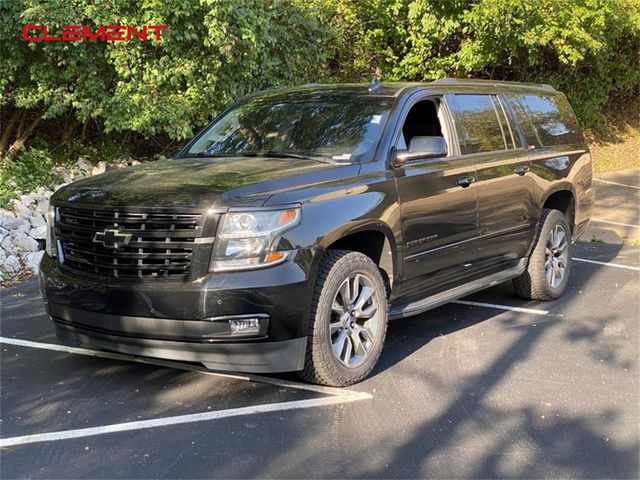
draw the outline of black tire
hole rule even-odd
[[[315,286],[310,320],[308,340],[304,368],[298,375],[307,382],[331,386],[347,386],[357,383],[368,376],[377,362],[382,350],[388,322],[388,305],[384,280],[378,267],[370,258],[361,253],[341,250],[326,251],[321,261]],[[330,323],[339,324],[343,317],[348,324],[348,317],[357,321],[365,324],[370,321],[337,314],[332,306],[342,297],[338,297],[341,286],[356,274],[360,274],[359,282],[366,282],[368,289],[374,289],[368,304],[369,308],[376,302],[375,315],[375,334],[372,341],[366,341],[359,345],[369,346],[360,363],[354,362],[355,366],[348,366],[339,359],[332,347],[332,342],[338,343],[337,336],[344,330],[347,337],[342,343],[350,343],[354,352],[357,348],[349,333],[355,331],[343,326],[332,334]]]
[[[546,301],[557,299],[562,295],[566,287],[570,273],[572,248],[570,227],[564,214],[558,210],[545,209],[540,220],[540,226],[535,246],[529,258],[527,268],[523,274],[513,280],[513,284],[517,294],[523,298],[531,300]],[[559,262],[558,258],[566,258],[564,272],[560,280],[554,285],[548,277],[547,263],[551,256],[555,257],[555,261]],[[552,233],[558,229],[562,229],[565,235],[566,243],[566,248],[561,257],[547,249]],[[555,271],[553,274],[555,279]]]

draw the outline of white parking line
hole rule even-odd
[[[34,348],[73,354],[139,363],[196,372],[207,375],[268,384],[276,386],[309,391],[329,395],[322,398],[269,404],[167,417],[86,428],[4,438],[0,438],[0,448],[25,444],[78,438],[103,434],[214,420],[223,418],[279,411],[309,408],[364,400],[373,398],[369,393],[314,385],[256,375],[239,375],[214,372],[205,368],[179,362],[167,361],[67,346],[5,337],[0,337],[0,344],[5,344],[30,348]]]
[[[624,184],[616,182],[604,180],[596,178],[594,178],[594,181],[619,186],[636,189],[640,190],[640,187],[632,185]]]
[[[633,228],[640,228],[640,225],[623,223],[619,222],[612,221],[596,218],[592,218],[592,222],[601,223],[603,223],[615,225],[628,227]]]
[[[277,403],[223,410],[198,413],[122,423],[86,428],[12,437],[0,439],[0,447],[6,447],[26,444],[79,438],[104,434],[137,430],[169,426],[197,422],[208,421],[238,416],[308,408],[345,403],[372,398],[368,393],[351,392],[348,396],[331,396],[318,399],[303,400]]]
[[[592,260],[585,259],[574,257],[572,257],[572,260],[580,262],[612,267],[617,268],[630,270],[635,271],[640,271],[640,267],[637,267],[619,264],[607,262],[603,262]]]
[[[513,311],[521,313],[533,314],[538,315],[548,315],[551,313],[547,310],[544,310],[527,308],[494,304],[478,302],[461,300],[456,301],[452,302],[457,304],[490,308],[508,311]]]
[[[309,384],[257,375],[230,374],[217,372],[195,365],[174,361],[170,361],[129,355],[67,346],[5,337],[0,337],[0,344],[4,344],[55,351],[73,354],[125,361],[195,372],[207,375],[274,385],[276,386],[309,391],[335,396],[346,396],[360,393],[349,390]]]

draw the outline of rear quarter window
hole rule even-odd
[[[574,144],[582,142],[582,137],[577,128],[577,123],[569,103],[563,95],[543,95],[524,94],[509,96],[509,102],[520,125],[528,145],[545,146]]]

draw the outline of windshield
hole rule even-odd
[[[250,100],[235,107],[219,118],[199,136],[195,142],[181,157],[224,156],[236,155],[259,156],[275,156],[325,159],[334,162],[366,162],[372,158],[391,105],[391,99],[368,97],[337,97],[262,101],[258,99]]]

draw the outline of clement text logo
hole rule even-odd
[[[138,28],[130,26],[116,25],[93,27],[77,25],[63,25],[57,35],[51,35],[47,25],[25,25],[22,30],[22,38],[24,41],[35,42],[46,41],[50,42],[63,41],[73,42],[96,41],[129,41],[136,37],[142,41],[146,41],[155,34],[155,39],[160,41],[162,30],[168,29],[168,25],[144,25]]]

